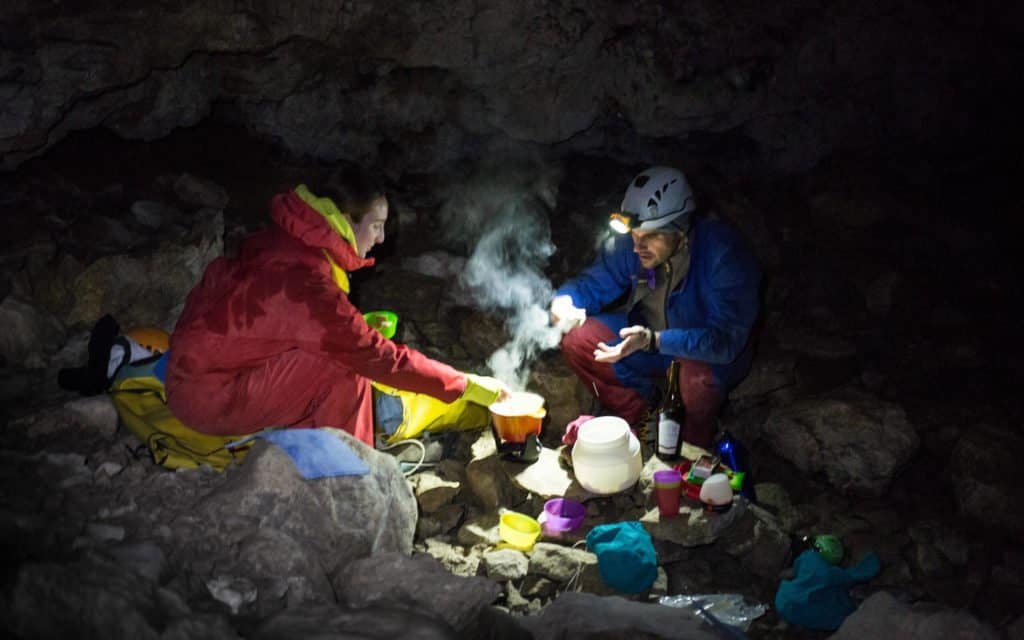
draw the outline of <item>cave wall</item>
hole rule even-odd
[[[772,170],[800,171],[835,150],[879,151],[910,146],[950,146],[994,138],[998,123],[1013,116],[1008,100],[1024,12],[1018,4],[879,0],[870,2],[756,1],[617,2],[613,0],[365,1],[351,0],[170,0],[142,3],[107,0],[66,3],[7,0],[0,24],[0,166],[7,171],[46,151],[73,131],[103,126],[128,139],[153,140],[213,116],[241,126],[297,155],[372,163],[396,174],[441,170],[465,160],[522,146],[641,157],[649,141],[715,148],[740,145],[747,157]]]

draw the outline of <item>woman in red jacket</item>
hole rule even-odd
[[[275,225],[246,237],[236,259],[220,258],[211,262],[199,284],[191,292],[171,338],[166,387],[169,406],[178,418],[198,431],[220,435],[241,435],[272,426],[316,427],[329,426],[343,429],[373,446],[372,380],[400,389],[426,394],[449,403],[461,398],[487,406],[508,392],[498,380],[464,373],[386,338],[368,325],[349,299],[349,271],[374,264],[366,254],[383,240],[389,205],[383,191],[362,173],[334,171],[314,193],[304,185],[273,197],[270,214]]]

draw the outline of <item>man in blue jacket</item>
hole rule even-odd
[[[633,178],[618,211],[611,216],[611,226],[620,234],[607,241],[593,265],[557,290],[550,309],[553,322],[568,331],[560,343],[564,357],[604,408],[634,424],[641,422],[657,396],[657,378],[664,379],[673,359],[680,362],[679,388],[687,410],[682,439],[697,446],[710,447],[716,433],[717,416],[727,392],[747,374],[751,359],[751,333],[758,314],[760,273],[754,257],[735,230],[717,219],[697,216],[693,193],[685,177],[677,168],[651,167]],[[627,291],[630,295],[624,307],[604,311]]]

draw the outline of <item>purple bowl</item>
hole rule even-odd
[[[576,501],[563,498],[554,498],[546,502],[544,506],[544,519],[543,526],[548,533],[556,534],[574,531],[579,528],[586,514],[586,509],[584,505]]]

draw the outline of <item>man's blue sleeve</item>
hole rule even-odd
[[[632,240],[629,235],[610,237],[602,247],[594,263],[575,278],[568,281],[555,292],[555,296],[568,295],[572,298],[574,306],[584,309],[588,315],[596,314],[631,287],[633,275],[636,269],[636,258],[632,251]]]
[[[683,328],[666,330],[660,333],[660,350],[663,354],[694,359],[716,364],[726,364],[735,360],[745,347],[758,314],[759,300],[760,272],[753,256],[744,245],[734,241],[720,246],[709,268],[701,274],[705,282],[700,282],[705,310],[703,321]]]

